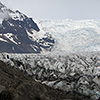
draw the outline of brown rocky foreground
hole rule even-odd
[[[58,90],[56,90],[45,85],[40,84],[40,83],[33,80],[32,77],[31,77],[20,71],[14,67],[11,66],[6,64],[1,61],[0,62],[0,100],[91,100],[88,97],[82,96],[76,93],[68,93]]]

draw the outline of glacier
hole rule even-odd
[[[29,53],[31,54],[27,54],[21,53],[23,54],[17,53],[0,53],[0,60],[4,61],[8,65],[10,64],[11,66],[21,70],[21,71],[26,73],[35,80],[47,85],[56,89],[59,89],[67,92],[76,92],[80,95],[84,95],[94,100],[99,100],[100,98],[100,52],[99,54],[100,48],[100,20],[77,20],[79,21],[69,19],[61,20],[46,20],[48,19],[38,20],[30,18],[29,18],[25,15],[19,11],[13,11],[7,8],[3,5],[0,2],[0,10],[4,13],[0,13],[1,14],[6,14],[5,18],[0,17],[0,42],[2,46],[1,49],[5,46],[2,44],[12,43],[11,44],[11,49],[9,49],[9,51],[13,50],[13,51],[19,46],[24,51],[27,49],[28,51],[32,50],[33,51]],[[33,52],[34,50],[34,53],[40,53],[38,54],[32,54]],[[10,29],[8,33],[8,30],[5,29]],[[11,32],[11,29],[15,29],[13,30]],[[10,19],[6,19],[9,18],[10,16]],[[24,35],[25,39],[23,37]],[[22,31],[23,28],[23,33]],[[26,41],[28,40],[29,42]],[[9,44],[8,45],[9,48]]]
[[[70,54],[63,55],[53,54],[54,55],[48,54],[22,54],[0,53],[0,59],[8,65],[10,64],[11,66],[21,70],[23,72],[29,75],[29,76],[37,81],[47,85],[56,89],[59,89],[67,92],[68,93],[72,93],[74,92],[80,95],[83,95],[89,98],[91,99],[89,100],[99,100],[100,98],[100,52],[96,53],[90,52],[92,53]]]
[[[53,46],[52,52],[60,52],[58,51],[63,52],[61,51],[69,53],[84,52],[93,52],[100,51],[100,20],[73,20],[69,19],[61,20],[49,20],[45,19],[47,20],[36,20],[42,30],[43,30],[47,33],[51,34],[54,37],[56,42],[54,48]]]
[[[100,98],[100,55],[99,51],[100,45],[100,22],[98,19],[97,21],[91,20],[81,20],[79,21],[69,20],[65,19],[67,20],[35,20],[36,24],[39,26],[40,32],[38,35],[33,35],[38,38],[39,38],[43,37],[41,36],[45,34],[41,34],[42,32],[47,34],[47,38],[48,37],[52,36],[55,41],[54,47],[48,52],[42,52],[39,54],[31,54],[33,53],[28,54],[24,54],[16,53],[17,54],[9,53],[0,53],[0,60],[4,61],[5,63],[9,65],[10,64],[11,66],[21,70],[23,72],[27,73],[30,77],[43,84],[45,84],[56,89],[59,89],[67,92],[68,93],[76,92],[80,95],[84,95],[89,98],[93,100],[99,100]],[[27,31],[28,36],[32,36],[32,34],[31,34]],[[8,39],[11,34],[8,36],[7,34]],[[34,40],[34,37],[30,38]]]
[[[5,62],[9,65],[9,64],[22,71],[26,73],[31,77],[37,81],[47,85],[56,89],[59,89],[67,92],[68,93],[75,92],[79,94],[80,95],[84,95],[89,98],[93,100],[99,100],[100,98],[100,48],[100,21],[98,20],[78,20],[80,21],[71,20],[65,19],[67,20],[35,20],[36,24],[39,26],[40,32],[43,32],[49,34],[54,38],[55,42],[54,46],[51,50],[50,52],[43,52],[39,54],[22,54],[4,53],[0,53],[0,60],[4,61]],[[41,34],[36,37],[41,38]],[[30,37],[31,34],[27,32]],[[33,39],[34,37],[30,38]]]

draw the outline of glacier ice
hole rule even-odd
[[[76,92],[82,95],[88,96],[89,97],[93,100],[99,100],[100,96],[100,58],[100,53],[91,52],[91,53],[72,54],[68,54],[64,55],[58,54],[53,55],[51,54],[30,54],[17,54],[1,53],[0,56],[0,60],[1,60],[15,67],[16,68],[21,70],[25,72],[37,81],[42,82],[40,83],[45,84],[52,87],[56,89],[59,89],[68,92]]]
[[[100,20],[78,20],[80,21],[71,20],[65,19],[67,20],[37,20],[37,22],[43,31],[44,30],[46,32],[51,34],[55,39],[56,43],[53,49],[52,48],[53,53],[55,51],[61,51],[61,52],[63,51],[72,53],[75,52],[85,52],[100,51]]]

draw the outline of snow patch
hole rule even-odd
[[[44,37],[45,37],[43,32],[42,31],[36,32],[38,31],[32,30],[31,34],[28,30],[25,31],[27,32],[29,39],[31,39],[33,41],[38,41],[38,40],[43,38]]]
[[[9,42],[4,39],[0,37],[0,41],[7,42]]]
[[[11,33],[4,34],[5,38],[6,37],[11,41],[16,44],[18,43],[16,42],[15,42],[12,36],[15,36]],[[16,35],[15,38],[17,38]]]

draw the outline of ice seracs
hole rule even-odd
[[[1,60],[25,72],[37,81],[42,82],[40,83],[48,85],[56,89],[59,89],[68,92],[75,92],[81,95],[84,95],[90,98],[90,100],[99,100],[100,96],[100,53],[92,52],[90,53],[72,54],[67,54],[61,55],[56,54],[51,55],[45,54],[44,55],[38,54],[15,54],[1,53],[0,56],[0,60]],[[14,50],[14,47],[13,48]]]

